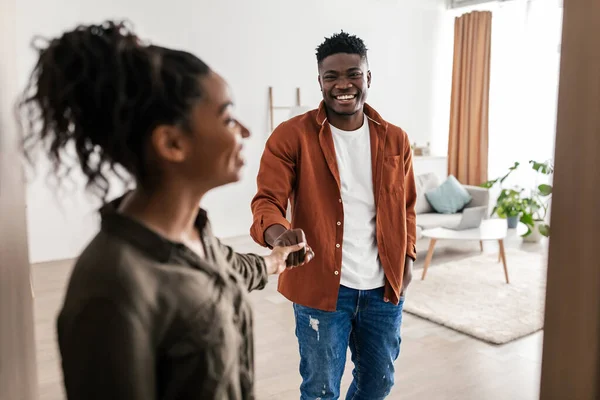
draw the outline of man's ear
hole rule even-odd
[[[153,131],[151,135],[151,144],[154,151],[158,157],[170,162],[181,162],[186,159],[187,145],[184,133],[177,127],[170,125],[158,125]]]
[[[318,77],[318,81],[320,88],[321,92],[323,89],[323,87],[321,77],[319,73]]]
[[[367,71],[367,83],[369,89],[371,85],[371,71],[369,71],[371,70]]]

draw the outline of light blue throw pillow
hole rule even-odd
[[[467,191],[453,175],[450,175],[445,182],[436,188],[428,191],[425,194],[426,199],[437,213],[448,214],[453,214],[462,210],[472,199],[471,195]]]

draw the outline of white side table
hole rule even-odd
[[[436,242],[442,240],[479,241],[483,252],[483,241],[498,241],[499,247],[499,262],[502,261],[505,275],[506,283],[510,283],[504,245],[504,240],[508,234],[507,221],[504,219],[492,219],[483,221],[479,228],[464,230],[454,230],[443,228],[436,228],[422,231],[422,236],[430,239],[429,249],[426,257],[422,277],[424,281],[429,266],[431,262]],[[528,227],[520,222],[515,232],[519,235],[526,233]]]

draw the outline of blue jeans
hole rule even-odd
[[[337,302],[337,310],[333,312],[326,312],[294,304],[294,310],[296,321],[296,334],[298,338],[301,361],[300,372],[303,381],[300,388],[302,400],[315,400],[338,399],[340,395],[340,384],[346,361],[347,348],[350,347],[354,368],[352,381],[345,400],[374,400],[383,399],[389,394],[394,383],[394,363],[399,354],[401,340],[400,329],[402,318],[403,297],[398,306],[383,301],[383,288],[362,291],[341,286]]]

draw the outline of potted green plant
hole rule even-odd
[[[497,199],[496,205],[491,214],[496,213],[501,218],[507,219],[508,229],[515,229],[524,211],[524,202],[521,196],[522,191],[518,191],[515,189],[503,189]]]
[[[515,228],[519,220],[528,227],[527,232],[522,235],[526,241],[538,242],[542,237],[548,237],[550,234],[550,228],[546,221],[547,214],[549,207],[552,190],[552,186],[546,183],[538,184],[538,179],[540,175],[550,176],[554,171],[553,166],[551,161],[541,163],[530,159],[529,163],[532,169],[537,172],[536,179],[536,184],[533,189],[529,190],[529,195],[525,197],[523,189],[504,189],[502,186],[506,179],[515,171],[519,168],[520,163],[516,162],[511,166],[506,174],[498,178],[484,182],[481,186],[489,189],[499,184],[502,189],[496,201],[496,205],[492,211],[492,215],[496,214],[501,218],[506,218],[509,228]]]
[[[499,185],[501,189],[500,193],[496,200],[496,204],[491,213],[492,217],[495,213],[498,217],[507,219],[508,228],[516,228],[517,225],[523,210],[522,190],[518,190],[515,188],[507,189],[502,187],[505,181],[515,170],[517,170],[520,164],[519,162],[515,162],[513,166],[511,166],[506,174],[493,180],[488,180],[479,186],[490,189],[497,185]]]

